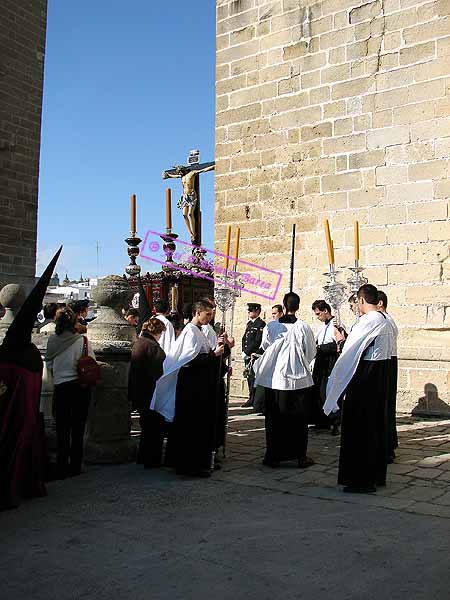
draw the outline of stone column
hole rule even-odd
[[[98,285],[93,291],[93,298],[99,306],[99,316],[88,325],[88,338],[93,344],[97,360],[101,367],[102,382],[94,389],[88,422],[85,455],[86,462],[106,464],[116,464],[133,460],[135,453],[135,444],[131,439],[131,409],[128,397],[128,377],[132,343],[136,336],[135,329],[127,323],[120,313],[121,309],[129,304],[133,294],[127,280],[118,276],[109,276],[99,281]]]
[[[4,316],[0,321],[0,343],[3,339],[6,332],[26,298],[26,294],[24,288],[18,284],[7,284],[0,290],[0,304],[3,305],[6,311]]]

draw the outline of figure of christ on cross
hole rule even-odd
[[[183,192],[177,205],[182,211],[185,223],[192,243],[199,245],[201,244],[200,217],[199,179],[198,175],[215,169],[215,162],[187,166],[179,165],[172,169],[164,171],[162,175],[163,179],[172,178],[180,178]]]

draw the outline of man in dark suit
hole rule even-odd
[[[266,324],[260,317],[261,309],[261,305],[256,303],[248,303],[248,316],[249,320],[246,326],[246,330],[242,339],[242,348],[244,363],[247,373],[247,378],[249,390],[249,398],[246,403],[243,404],[242,407],[248,408],[253,406],[254,392],[254,388],[253,388],[255,376],[251,364],[251,355],[259,350],[261,343],[263,330]]]

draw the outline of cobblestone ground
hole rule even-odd
[[[231,401],[230,412],[227,457],[222,470],[215,474],[215,478],[230,482],[243,483],[265,489],[282,491],[298,495],[381,507],[394,510],[450,518],[450,420],[433,420],[414,417],[397,417],[399,444],[395,463],[388,466],[387,487],[378,489],[377,494],[365,495],[343,494],[336,482],[340,439],[327,432],[310,431],[308,453],[315,461],[315,465],[305,470],[299,470],[293,462],[277,469],[271,469],[261,465],[265,447],[264,417],[254,414],[251,410],[240,408],[240,402]]]

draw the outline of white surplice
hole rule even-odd
[[[176,338],[175,336],[175,332],[174,328],[172,324],[164,315],[160,314],[155,316],[166,326],[166,330],[162,334],[159,340],[159,344],[166,354],[167,355],[169,354],[174,343]]]
[[[214,328],[211,324],[206,324],[208,325],[202,325],[201,327],[202,331],[206,338],[209,344],[211,349],[213,350],[215,349],[217,345],[218,337]]]
[[[326,401],[323,408],[325,414],[328,415],[332,412],[339,410],[338,401],[350,382],[356,371],[363,353],[377,337],[377,343],[373,345],[364,360],[386,360],[392,357],[392,330],[384,316],[376,311],[370,311],[369,313],[362,315],[352,329],[346,341],[341,354],[336,363],[328,380],[327,386]]]
[[[397,358],[398,354],[398,335],[399,331],[397,326],[393,318],[389,313],[385,312],[384,314],[392,330],[392,356]]]
[[[153,396],[150,404],[150,408],[158,412],[169,422],[173,421],[175,413],[175,404],[177,383],[179,371],[182,367],[194,359],[197,355],[210,352],[210,346],[204,334],[201,329],[192,323],[187,323],[179,336],[175,341],[163,364],[163,375],[157,382]]]
[[[310,326],[301,320],[297,320],[294,324],[284,323],[279,325],[286,327],[286,332],[269,346],[261,357],[254,363],[255,379],[255,386],[259,385],[267,388],[279,390],[297,390],[312,386],[313,382],[309,366],[316,353],[316,347],[314,335]]]
[[[267,323],[263,330],[261,343],[260,348],[265,351],[268,347],[278,339],[282,337],[287,333],[288,329],[291,324],[287,323],[281,323],[277,320],[274,320],[268,323]]]

